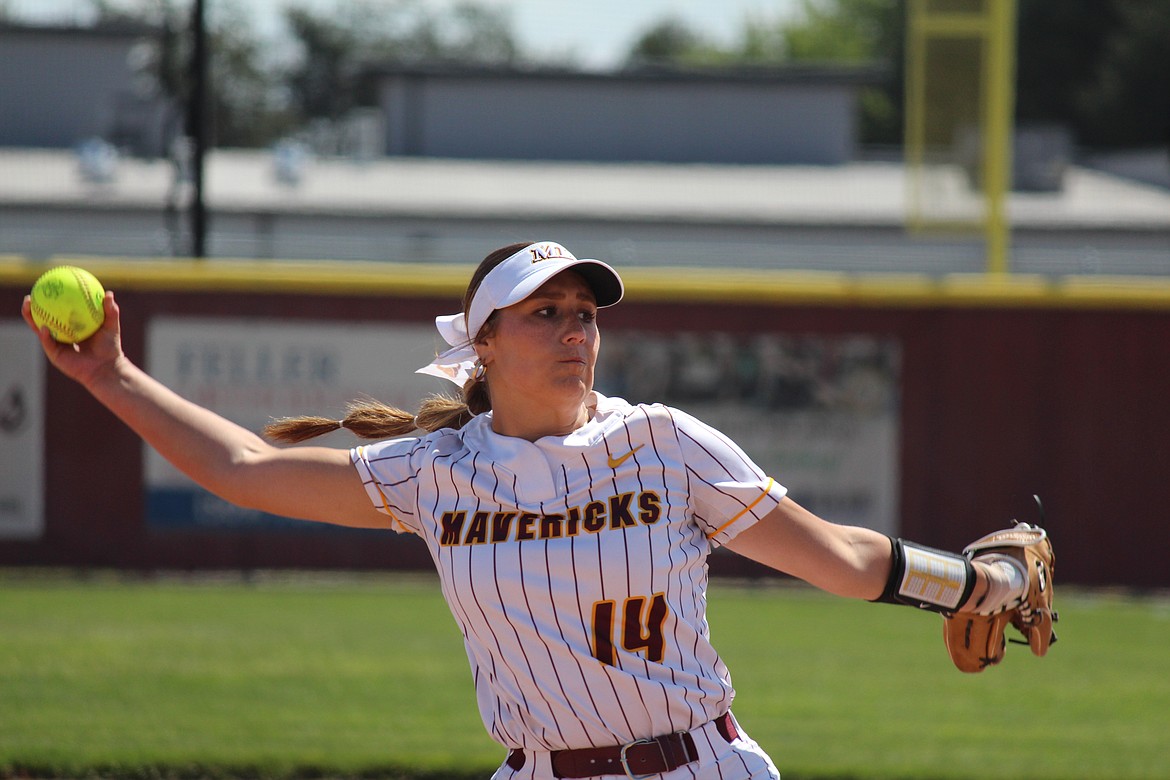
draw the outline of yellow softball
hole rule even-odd
[[[103,301],[105,293],[99,281],[86,270],[71,266],[60,266],[48,270],[37,279],[31,290],[31,314],[36,327],[47,326],[53,338],[59,342],[72,343],[83,341],[93,335],[101,326],[104,321]]]

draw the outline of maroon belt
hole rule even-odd
[[[625,745],[552,751],[550,757],[555,776],[559,778],[583,778],[606,774],[623,775],[635,778],[668,772],[698,759],[698,753],[690,732],[677,732],[650,739],[637,740]],[[728,712],[713,721],[721,736],[731,743],[738,735],[733,719]],[[516,772],[522,769],[527,758],[523,749],[511,749],[505,763]]]

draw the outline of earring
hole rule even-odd
[[[473,373],[474,382],[484,382],[486,375],[486,368],[483,363],[476,361]]]

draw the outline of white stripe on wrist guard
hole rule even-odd
[[[934,549],[890,536],[892,547],[891,569],[883,594],[873,601],[911,606],[941,612],[956,611],[970,596],[977,579],[972,562],[962,555]]]

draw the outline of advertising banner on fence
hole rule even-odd
[[[595,382],[599,390],[635,402],[661,402],[683,409],[729,436],[768,474],[787,487],[794,501],[833,522],[861,525],[892,534],[898,532],[900,345],[894,340],[862,336],[815,336],[762,333],[751,335],[705,332],[669,334],[628,332],[606,332]]]
[[[44,401],[45,361],[38,343],[23,321],[0,323],[0,397],[0,539],[35,540],[44,534]]]
[[[347,402],[366,396],[413,411],[424,395],[455,389],[447,382],[413,373],[432,359],[440,340],[433,326],[176,317],[154,319],[148,327],[147,364],[151,374],[181,395],[257,433],[274,418],[309,414],[343,418]],[[183,529],[308,528],[323,530],[328,527],[282,519],[236,507],[197,487],[151,448],[146,447],[144,471],[147,522],[151,527]],[[350,447],[358,442],[351,434],[341,431],[313,441],[324,446]]]
[[[864,336],[743,335],[713,332],[667,334],[606,330],[596,375],[597,390],[635,402],[661,402],[681,408],[730,436],[772,477],[788,487],[794,500],[832,521],[869,526],[887,533],[898,532],[898,415],[900,350],[897,342]],[[430,325],[349,324],[212,319],[160,318],[149,325],[149,372],[182,395],[256,432],[274,417],[309,414],[340,418],[348,401],[366,395],[413,411],[424,395],[455,390],[448,382],[414,374],[442,346]],[[149,448],[145,470],[148,523],[157,528],[229,528],[306,526],[232,506],[196,487]],[[349,447],[356,441],[348,433],[339,432],[315,441],[323,445]]]

